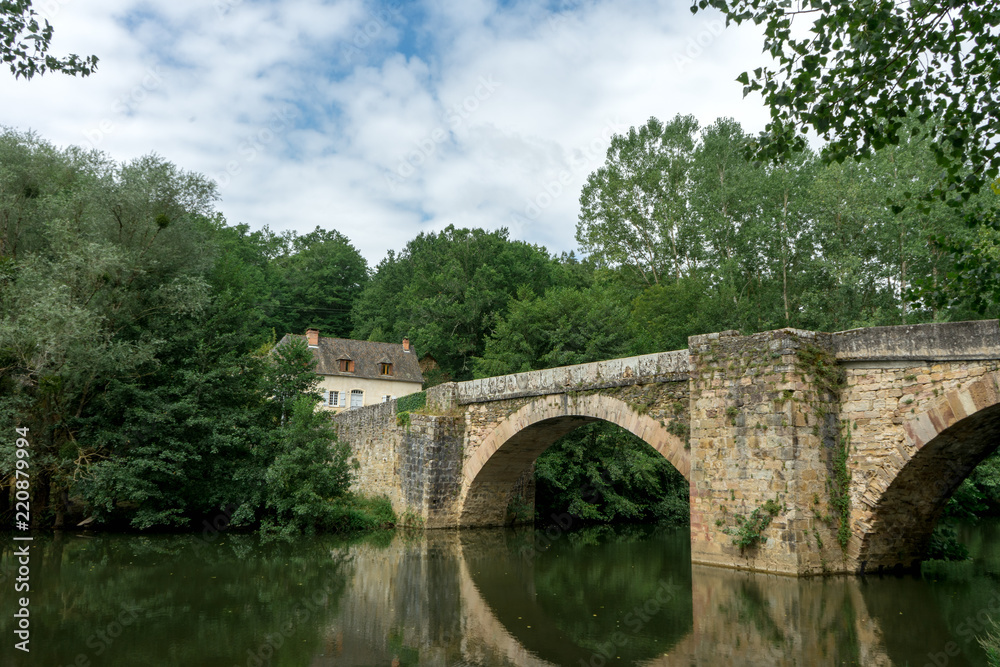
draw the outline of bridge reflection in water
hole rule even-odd
[[[217,535],[209,541],[190,535],[39,536],[33,544],[31,610],[33,640],[30,655],[0,646],[0,665],[153,665],[165,667],[322,667],[348,665],[521,665],[684,665],[986,665],[975,639],[990,615],[1000,613],[1000,523],[985,522],[962,530],[976,561],[940,568],[936,577],[843,577],[799,579],[691,565],[688,530],[645,527],[527,530],[427,531],[415,534],[376,533],[362,538],[302,537],[290,543],[261,544],[254,535]],[[0,634],[12,635],[14,601],[0,595]],[[10,544],[0,546],[0,579],[12,576],[17,561]]]
[[[363,545],[352,547],[358,566],[341,602],[341,614],[336,623],[340,650],[329,664],[514,665],[842,665],[922,665],[954,639],[928,584],[918,579],[841,577],[800,579],[691,565],[687,531],[640,528],[615,531],[605,528],[562,534],[550,529],[551,542],[542,530],[429,531],[412,539],[398,538],[386,549]],[[975,657],[968,663],[965,654],[948,657],[948,665],[980,664],[974,642],[960,646]]]

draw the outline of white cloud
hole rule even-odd
[[[170,3],[50,0],[35,5],[49,12],[56,29],[53,52],[96,53],[101,59],[97,74],[83,80],[52,74],[26,82],[0,77],[0,94],[7,103],[0,123],[34,131],[57,144],[92,144],[122,161],[155,151],[185,168],[219,179],[222,209],[230,222],[307,231],[318,225],[343,230],[374,265],[389,248],[399,249],[420,231],[455,226],[509,227],[513,237],[545,245],[554,252],[573,249],[579,193],[587,175],[601,164],[609,137],[654,115],[662,119],[691,112],[704,124],[731,115],[755,132],[763,127],[767,115],[758,100],[742,100],[736,74],[763,61],[760,38],[752,28],[726,28],[709,12],[691,16],[686,3],[593,1],[578,3],[555,14],[528,2],[499,7],[496,2],[428,0],[421,5],[323,1],[179,0]]]

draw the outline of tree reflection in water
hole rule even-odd
[[[291,544],[262,545],[253,536],[223,535],[211,544],[186,536],[62,536],[35,539],[32,557],[32,653],[18,655],[10,640],[0,647],[0,665],[95,665],[203,666],[480,665],[542,666],[667,665],[923,665],[953,642],[962,650],[947,665],[985,665],[985,658],[969,632],[967,619],[1000,600],[1000,562],[990,545],[1000,544],[1000,526],[979,526],[963,537],[980,559],[920,577],[840,577],[801,579],[691,565],[687,530],[647,527],[591,528],[569,532],[535,529],[379,533],[362,539],[302,538]],[[0,587],[13,591],[11,540],[0,542]],[[0,596],[0,634],[13,638],[13,594]]]

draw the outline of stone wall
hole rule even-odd
[[[426,415],[411,413],[409,426],[405,427],[401,439],[399,479],[402,485],[405,504],[409,511],[420,516],[426,528],[452,527],[457,521],[457,503],[461,484],[462,436],[461,421],[458,417]]]
[[[691,516],[692,562],[796,575],[839,569],[843,558],[836,540],[837,517],[833,516],[827,483],[830,479],[837,440],[835,395],[825,371],[836,372],[829,334],[787,329],[747,336],[732,331],[691,337]],[[743,547],[733,544],[742,523],[753,520],[755,516],[771,516],[770,525],[759,532],[759,542]]]
[[[532,472],[535,459],[557,440],[578,427],[599,420],[616,424],[638,436],[667,458],[686,478],[690,473],[690,459],[687,447],[688,382],[675,380],[656,383],[620,385],[603,389],[566,393],[534,398],[523,397],[464,405],[465,421],[464,462],[459,525],[464,526],[498,526],[517,519],[508,508],[517,507],[529,512],[534,506],[534,484]]]
[[[901,362],[874,367],[869,364],[847,364],[840,417],[850,428],[851,508],[853,534],[848,551],[853,572],[916,564],[920,558],[947,499],[976,465],[995,448],[1000,429],[995,407],[998,400],[997,361],[944,361],[916,363]]]
[[[686,380],[688,372],[688,350],[674,351],[521,373],[464,382],[455,384],[456,401],[461,404],[493,401],[528,396],[539,396],[571,392],[577,392],[637,384],[647,384],[657,382]]]
[[[836,357],[840,362],[874,361],[904,361],[909,362],[928,361],[983,360],[996,359],[1000,346],[1000,323],[996,320],[875,327],[845,331],[833,334],[833,344]]]
[[[387,495],[398,515],[406,511],[405,493],[400,478],[400,456],[404,432],[397,423],[396,400],[372,406],[340,412],[332,417],[339,439],[350,444],[354,460],[359,464],[352,491],[371,496]]]
[[[396,414],[396,401],[342,412],[333,417],[339,438],[349,443],[358,467],[352,490],[365,495],[387,495],[397,515],[404,519],[418,518],[428,528],[455,526],[457,519],[456,503],[461,477],[462,424],[458,417],[407,413],[404,418]]]

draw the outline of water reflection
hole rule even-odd
[[[30,593],[31,634],[30,653],[13,650],[13,641],[3,641],[0,664],[51,667],[65,665],[148,665],[217,667],[221,665],[306,665],[332,643],[331,622],[352,570],[342,553],[333,553],[320,542],[262,547],[250,536],[230,536],[211,545],[190,537],[165,536],[145,537],[126,536],[70,537],[61,535],[32,543]],[[13,638],[13,586],[10,578],[5,578],[0,635]],[[0,548],[0,572],[9,573],[14,560],[8,537]]]
[[[549,533],[527,529],[385,534],[348,542],[329,538],[304,539],[290,545],[261,545],[251,536],[227,536],[211,544],[189,537],[63,536],[37,542],[32,557],[32,652],[28,656],[12,650],[11,640],[0,647],[0,665],[309,665],[593,665],[985,665],[971,628],[991,604],[999,611],[1000,524],[967,530],[966,541],[979,557],[975,563],[942,567],[921,577],[797,579],[690,565],[688,532],[644,527]],[[12,637],[12,579],[3,581],[0,635]],[[9,538],[0,543],[0,579],[13,562]]]

